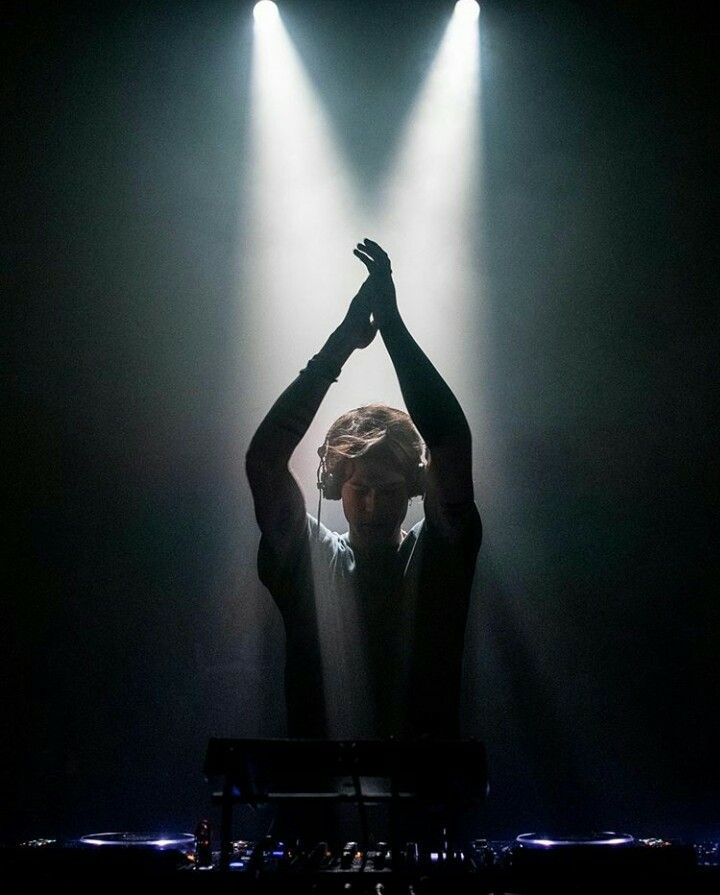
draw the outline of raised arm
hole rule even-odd
[[[374,338],[377,328],[370,320],[369,287],[366,282],[351,303],[345,318],[322,348],[278,398],[255,432],[246,455],[246,470],[254,501],[256,517],[262,533],[275,551],[280,552],[290,545],[305,523],[305,505],[301,491],[288,466],[292,453],[308,429],[331,383],[336,380],[346,360],[355,349],[367,347]]]
[[[450,388],[409,332],[398,310],[389,257],[377,243],[367,239],[353,251],[369,270],[370,302],[372,312],[395,369],[408,412],[426,443],[430,453],[427,481],[426,512],[432,516],[437,512],[442,522],[452,525],[457,521],[456,509],[463,518],[463,508],[473,504],[471,433],[465,416],[459,403]]]

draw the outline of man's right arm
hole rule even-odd
[[[246,470],[254,502],[256,518],[261,531],[275,551],[280,552],[295,539],[305,522],[305,505],[301,490],[289,468],[291,455],[309,427],[325,395],[347,357],[341,350],[327,350],[329,342],[278,398],[260,425],[252,439],[246,457]]]
[[[281,554],[295,541],[305,524],[305,503],[300,489],[289,468],[291,455],[308,429],[329,387],[338,377],[342,367],[354,349],[367,347],[374,337],[377,328],[371,323],[366,290],[362,288],[353,300],[341,325],[334,331],[321,350],[280,396],[261,423],[251,441],[246,457],[246,470],[253,497],[257,522],[272,551]]]

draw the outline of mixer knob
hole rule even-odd
[[[383,870],[386,866],[388,854],[388,844],[385,842],[378,842],[375,850],[367,854],[371,865],[374,870]]]
[[[331,855],[327,842],[321,841],[315,845],[309,853],[307,859],[307,865],[309,869],[317,869],[327,862]]]
[[[341,869],[347,870],[351,869],[358,851],[358,842],[349,842],[343,847],[340,864]]]
[[[269,838],[266,842],[266,846],[264,858],[265,868],[274,870],[275,871],[285,869],[289,866],[291,859],[290,851],[284,842],[280,841],[275,841]]]
[[[477,839],[472,841],[471,845],[472,851],[472,856],[475,866],[487,868],[494,866],[496,859],[493,851],[486,839]]]
[[[212,854],[212,839],[210,822],[206,819],[201,819],[197,825],[195,832],[195,858],[198,867],[207,867],[211,866],[213,861]]]
[[[410,868],[414,868],[418,865],[419,852],[417,843],[413,842],[407,842],[403,852],[403,859],[406,866]]]

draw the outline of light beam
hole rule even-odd
[[[241,260],[241,293],[238,328],[243,336],[242,390],[251,409],[238,431],[252,431],[268,408],[342,320],[350,301],[365,277],[364,266],[351,255],[355,245],[368,231],[357,208],[354,189],[324,112],[280,15],[270,28],[255,28],[252,66],[250,144],[244,173],[247,222]],[[391,380],[389,361],[369,363],[364,354],[353,357],[344,370],[342,389],[331,389],[317,418],[292,460],[305,490],[308,508],[313,512],[317,493],[312,486],[317,459],[316,450],[332,420],[353,405],[378,400],[400,400],[397,386],[392,394],[377,393],[378,379]],[[367,350],[380,352],[379,344]]]
[[[481,301],[478,279],[478,214],[480,161],[479,106],[479,36],[477,20],[468,24],[466,7],[462,6],[451,17],[421,92],[409,117],[383,193],[384,210],[382,232],[393,255],[399,298],[407,312],[409,324],[438,367],[460,393],[471,386],[467,375],[476,368],[477,345],[468,343],[468,334],[475,330],[474,315]],[[466,406],[477,406],[477,395],[473,394]]]

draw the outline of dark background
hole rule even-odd
[[[238,347],[233,327],[247,106],[251,3],[156,2],[21,4],[5,14],[3,294],[11,406],[6,415],[6,499],[10,564],[6,588],[0,838],[79,834],[108,829],[191,829],[210,804],[201,769],[208,735],[282,736],[282,629],[270,599],[255,581],[256,530],[241,466],[250,431],[239,439],[231,421],[247,396],[236,390]],[[493,837],[557,825],[720,839],[719,712],[715,432],[712,410],[717,395],[716,176],[710,138],[717,100],[716,37],[695,4],[488,2],[482,12],[485,219],[481,223],[488,301],[493,363],[486,385],[506,489],[483,495],[481,457],[477,485],[486,526],[468,630],[464,728],[488,744],[492,786],[482,828]],[[377,177],[429,61],[451,3],[354,4],[296,0],[283,5],[299,49],[352,163],[370,182]]]

